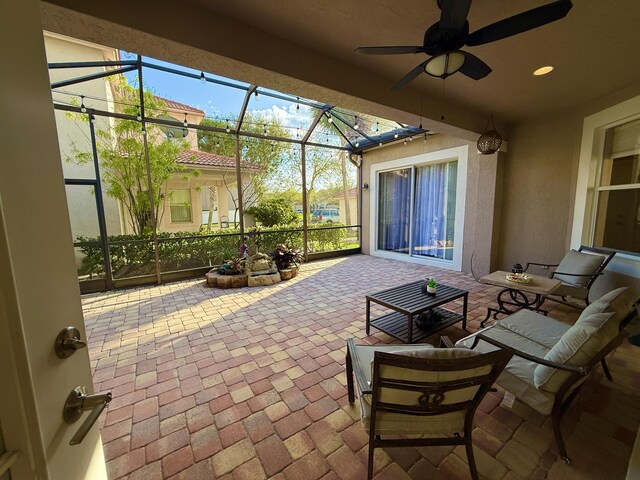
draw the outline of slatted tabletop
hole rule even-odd
[[[462,322],[464,330],[466,327],[468,291],[442,284],[437,284],[437,291],[435,296],[428,295],[422,292],[423,281],[417,281],[371,294],[366,296],[366,332],[370,335],[370,327],[374,327],[406,343],[410,343],[424,339],[434,333],[458,322]],[[420,329],[415,323],[415,317],[419,314],[432,309],[440,315],[440,320],[432,324],[427,329]],[[374,319],[370,319],[370,306],[372,302],[388,308],[394,311]],[[463,298],[463,315],[438,307],[459,298]]]
[[[468,291],[463,290],[443,284],[438,284],[436,296],[432,296],[422,293],[421,288],[424,281],[419,281],[402,285],[368,295],[366,295],[366,299],[405,314],[416,314],[444,304],[467,295]]]

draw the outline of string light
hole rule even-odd
[[[227,119],[226,121],[226,132],[229,133],[230,131],[229,121]]]
[[[375,126],[375,132],[377,133],[379,130],[379,126],[378,121],[376,121]]]
[[[398,139],[399,136],[398,133],[395,133],[394,136],[395,139]]]
[[[425,132],[424,137],[424,142],[427,143],[427,135]]]
[[[141,121],[142,119],[141,114],[139,106],[137,109],[137,113],[136,117],[137,121]]]
[[[380,148],[381,147],[383,146],[383,142],[380,141],[379,144]]]
[[[220,148],[220,142],[218,139],[216,142],[216,148]]]
[[[357,130],[359,129],[358,118],[358,116],[355,116],[355,120],[354,129]]]
[[[403,146],[404,144],[406,147],[407,143],[407,141],[406,138],[403,142]]]
[[[90,121],[93,125],[95,123],[96,119],[93,113],[91,113],[90,116]]]
[[[299,111],[300,109],[300,105],[299,103],[300,99],[299,97],[295,97],[297,98],[296,110]]]
[[[86,113],[87,111],[87,109],[84,104],[84,95],[81,95],[81,101],[80,110],[82,113]]]
[[[201,80],[202,84],[206,84],[207,81],[203,71],[201,71],[200,78],[200,82]]]
[[[409,141],[413,141],[414,140],[414,136],[413,135],[409,137]]]
[[[265,136],[266,138],[267,134],[267,130],[266,125],[265,123],[263,126],[264,130],[263,131],[263,136]]]
[[[357,149],[360,145],[361,144],[357,141],[356,140],[355,146]]]
[[[188,113],[184,113],[185,118],[184,119],[183,125],[186,127],[188,127],[187,114]]]

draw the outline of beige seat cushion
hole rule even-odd
[[[426,416],[408,415],[400,413],[381,411],[377,413],[376,422],[376,434],[383,435],[450,435],[464,431],[465,410],[438,415]],[[434,382],[468,378],[487,373],[491,370],[491,365],[482,367],[463,370],[445,371],[424,371],[385,365],[381,365],[381,376],[385,378],[404,379],[412,381]],[[398,352],[402,355],[419,356],[423,358],[441,359],[464,358],[476,356],[477,352],[465,349],[437,349],[433,348],[416,351]],[[423,393],[393,389],[381,388],[379,401],[404,405],[418,405],[418,399]],[[443,405],[457,403],[471,399],[476,394],[478,386],[446,392]],[[360,397],[361,419],[364,428],[368,431],[370,423],[372,395],[367,394]]]
[[[547,348],[550,349],[559,341],[562,336],[570,327],[570,325],[529,310],[523,309],[499,321],[498,325]]]
[[[534,383],[534,373],[537,363],[518,357],[514,355],[500,375],[496,382],[502,388],[512,393],[527,405],[544,414],[549,414],[553,406],[554,396],[546,392],[538,390]],[[546,355],[549,350],[546,346],[539,342],[528,339],[523,332],[519,333],[502,326],[503,321],[499,321],[494,327],[486,329],[482,332],[491,338],[530,354],[542,358]],[[486,353],[498,349],[494,345],[481,341],[473,350],[482,353]],[[455,347],[463,347],[470,348],[474,341],[476,335],[472,335],[457,342]],[[564,323],[539,315],[554,328],[564,329]],[[528,329],[537,330],[537,324],[533,323]],[[519,315],[520,318],[532,318],[528,315]],[[552,321],[563,326],[551,324]],[[541,338],[537,338],[544,342],[548,341]]]
[[[630,288],[622,287],[608,293],[587,307],[582,313],[573,327],[568,330],[544,358],[548,360],[560,363],[574,365],[585,365],[611,341],[618,335],[621,322],[631,310],[634,300],[634,295]],[[571,373],[541,365],[536,368],[534,378],[536,387],[551,392],[556,392]]]
[[[551,295],[554,296],[565,297],[569,296],[575,298],[583,300],[587,299],[589,292],[585,286],[579,285],[571,285],[563,283],[559,287],[555,289]]]
[[[421,356],[424,351],[434,349],[433,345],[429,344],[411,345],[376,345],[372,346],[366,345],[356,345],[356,351],[352,358],[354,369],[358,369],[363,372],[367,382],[371,385],[372,364],[375,352],[379,351],[387,353],[396,353],[411,356]]]
[[[586,365],[603,347],[599,338],[596,334],[613,315],[613,313],[602,313],[594,313],[582,319],[581,323],[577,323],[566,332],[560,340],[544,357],[547,360],[562,364],[575,365],[579,366]],[[534,383],[536,387],[552,393],[557,392],[564,381],[572,374],[572,373],[543,365],[537,365],[534,374]]]
[[[559,274],[554,274],[554,278],[558,279],[564,283],[571,285],[586,287],[591,277],[589,276],[583,276],[561,275],[564,273],[568,273],[576,275],[594,275],[603,262],[605,257],[601,255],[585,253],[579,252],[575,250],[570,250],[561,261],[556,270]]]

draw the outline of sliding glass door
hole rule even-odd
[[[378,249],[408,254],[409,252],[411,182],[412,178],[411,169],[403,169],[379,173],[378,221]]]
[[[415,167],[415,183],[412,246],[412,254],[449,260],[453,260],[454,233],[457,169],[457,161],[439,164]]]
[[[435,258],[452,261],[454,251],[457,173],[458,161],[420,165],[408,168],[378,173],[378,215],[377,224],[378,228],[377,249],[381,250],[406,254],[410,256]]]

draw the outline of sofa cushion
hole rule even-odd
[[[537,363],[522,358],[514,355],[496,381],[499,386],[513,394],[534,409],[546,415],[551,412],[554,400],[554,395],[537,389],[534,383],[534,373]],[[502,326],[503,320],[494,326],[483,331],[485,335],[530,354],[543,358],[550,350],[544,346]],[[497,347],[481,340],[473,350],[484,353],[496,350]],[[474,341],[476,335],[472,335],[457,342],[456,346],[470,348]],[[551,319],[547,319],[558,323],[562,323]]]
[[[604,256],[579,252],[575,250],[570,250],[561,261],[556,270],[557,274],[552,277],[570,285],[586,287],[591,277],[589,276],[581,276],[563,275],[563,273],[569,273],[578,275],[593,275],[604,261]]]
[[[631,310],[635,299],[635,293],[630,289],[626,287],[621,287],[606,294],[585,308],[580,316],[576,321],[576,325],[580,324],[583,320],[595,313],[600,313],[605,312],[614,314],[595,334],[603,347],[619,334],[621,322]]]
[[[634,303],[637,299],[635,292],[630,288],[626,287],[622,287],[609,292],[596,301],[606,306],[605,311],[614,313],[614,315],[606,326],[609,330],[608,334],[612,339],[619,332],[620,324],[631,311]]]
[[[602,312],[600,313],[593,313],[587,316],[581,316],[574,326],[567,330],[556,345],[545,355],[544,359],[558,363],[573,365],[584,365],[594,357],[604,346],[603,341],[607,336],[596,334],[613,316],[614,312]],[[536,387],[550,392],[557,392],[562,384],[571,373],[543,365],[537,365],[534,374],[534,382]]]
[[[570,325],[532,311],[526,309],[522,309],[506,317],[498,322],[497,326],[507,329],[517,334],[543,346],[550,350],[559,340],[562,336],[570,327]]]

